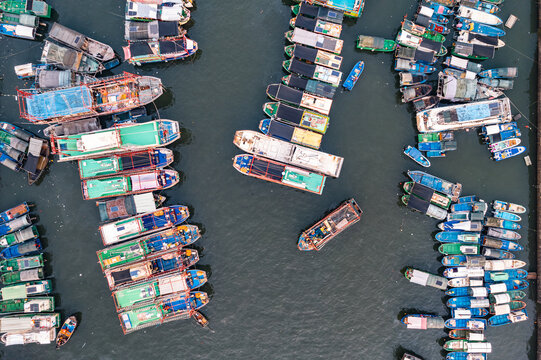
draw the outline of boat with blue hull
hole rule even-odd
[[[480,221],[471,221],[451,220],[438,224],[438,229],[445,231],[478,232],[482,231],[483,227],[483,223]]]
[[[484,276],[485,272],[483,268],[478,266],[474,267],[456,266],[458,267],[448,267],[443,271],[443,275],[447,278],[451,279],[462,278],[468,278],[466,279],[475,278],[479,278]],[[460,284],[454,287],[468,286],[472,286],[467,284]]]
[[[459,4],[478,10],[483,11],[490,14],[499,13],[500,9],[497,5],[483,1],[479,0],[461,0]]]
[[[451,9],[447,7],[437,3],[429,3],[428,6],[429,7],[434,10],[434,14],[440,14],[445,16],[449,16],[454,14],[454,11]]]
[[[484,137],[495,134],[505,131],[512,130],[519,130],[517,122],[513,121],[507,123],[484,126],[481,128],[481,132],[478,134]]]
[[[42,247],[41,241],[38,239],[34,239],[29,241],[11,246],[4,249],[0,252],[0,259],[7,259],[16,258],[21,256],[35,254],[41,251]]]
[[[512,241],[499,239],[490,237],[485,235],[481,236],[481,243],[484,247],[512,251],[520,251],[524,249],[522,245]]]
[[[180,224],[189,218],[190,214],[188,206],[175,205],[158,209],[156,211],[109,223],[100,226],[99,231],[103,242],[106,246],[140,236],[145,235],[172,227]]]
[[[476,330],[484,330],[487,324],[486,320],[482,319],[452,319],[445,320],[445,327],[449,329],[455,329]]]
[[[442,265],[447,267],[464,266],[482,266],[482,261],[486,258],[481,255],[448,255],[443,257],[441,261]]]
[[[362,61],[358,61],[355,65],[344,82],[343,87],[347,90],[351,91],[355,85],[358,80],[364,69],[364,62]]]
[[[521,136],[521,133],[519,129],[509,129],[511,130],[506,130],[483,137],[483,141],[488,144],[491,145],[507,140],[517,138]]]
[[[490,293],[496,293],[508,291],[519,290],[526,290],[529,286],[529,282],[526,280],[515,279],[513,280],[509,280],[492,283],[487,283],[485,286]]]
[[[16,38],[31,40],[35,40],[39,35],[36,31],[35,27],[28,26],[17,24],[19,25],[3,23],[0,22],[0,35],[3,35]]]
[[[407,174],[412,180],[435,190],[451,196],[454,202],[459,196],[462,189],[462,185],[458,183],[453,183],[439,178],[430,174],[420,171],[410,171],[408,170]]]
[[[493,202],[493,206],[495,210],[504,211],[513,213],[517,214],[521,214],[526,212],[526,208],[525,207],[521,205],[503,201],[498,200],[494,200]]]
[[[504,281],[511,280],[519,280],[526,279],[528,274],[526,270],[520,269],[506,269],[508,270],[492,271],[486,271],[484,277],[485,281],[488,283]]]
[[[458,203],[451,206],[451,211],[456,212],[482,212],[484,215],[488,209],[488,207],[487,203],[481,200],[481,201],[470,202],[466,203]]]
[[[452,308],[451,311],[451,316],[454,318],[482,318],[486,317],[489,313],[489,311],[485,308]]]
[[[468,19],[457,17],[455,20],[454,26],[457,30],[462,31],[466,31],[477,34],[495,37],[500,37],[506,35],[505,31],[499,28],[492,26],[476,22]]]
[[[526,310],[521,310],[519,311],[512,312],[508,314],[497,315],[493,316],[488,319],[488,326],[498,326],[511,324],[527,320],[528,316]]]
[[[424,167],[430,167],[430,161],[416,148],[408,145],[404,151],[404,154],[413,160],[420,165]]]
[[[518,77],[518,68],[516,67],[508,67],[504,68],[497,68],[485,70],[477,74],[481,77],[486,78],[492,78],[496,79],[501,78],[514,78]]]
[[[511,230],[492,227],[488,227],[487,230],[487,236],[489,236],[501,239],[508,240],[518,240],[522,239],[520,234],[516,232]]]
[[[478,353],[458,352],[451,352],[446,355],[446,360],[486,360],[487,358],[486,354],[482,353]]]
[[[487,217],[485,221],[485,226],[491,227],[495,227],[504,229],[509,230],[516,230],[521,229],[521,225],[516,223],[516,222],[501,219],[493,217]]]
[[[396,59],[395,61],[394,70],[399,71],[406,71],[416,75],[429,74],[435,72],[436,68],[433,66],[425,64],[413,62],[408,60],[402,59]]]
[[[499,259],[514,259],[515,257],[516,256],[512,253],[504,250],[498,249],[488,248],[484,247],[483,250],[482,255],[486,257],[486,258]]]
[[[457,297],[486,297],[489,293],[487,289],[483,286],[467,286],[463,287],[458,287],[452,288],[446,291],[446,296]],[[455,317],[457,316],[452,316]]]
[[[446,305],[450,308],[488,308],[490,304],[489,299],[485,297],[478,297],[463,296],[459,297],[453,297],[447,300]]]
[[[460,197],[457,199],[457,203],[461,204],[465,204],[470,203],[481,201],[476,195],[471,195],[467,196]]]
[[[0,224],[3,224],[12,220],[18,217],[28,214],[30,211],[30,207],[27,202],[24,202],[14,207],[4,211],[0,213]]]
[[[437,142],[423,142],[418,145],[419,150],[424,151],[453,151],[457,149],[457,145],[456,141],[439,141]]]
[[[38,231],[36,226],[30,226],[23,229],[0,237],[0,248],[4,248],[12,245],[24,242],[28,240],[34,239],[38,237],[39,235]]]
[[[517,156],[525,152],[526,151],[526,147],[522,146],[517,146],[511,148],[500,151],[494,152],[492,156],[493,160],[498,161],[504,160],[512,157]]]

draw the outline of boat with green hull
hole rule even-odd
[[[61,322],[60,313],[51,313],[47,314],[28,314],[12,315],[0,317],[0,333],[11,332],[20,332],[56,328],[62,324]]]
[[[15,283],[31,281],[42,280],[44,279],[44,273],[43,268],[35,268],[37,269],[32,269],[14,272],[5,273],[0,276],[0,280],[4,285],[15,284]]]
[[[160,252],[183,247],[191,244],[200,238],[199,228],[194,225],[181,225],[173,228],[162,231],[146,236],[97,251],[98,262],[103,270],[125,265],[145,259],[150,256],[153,256]]]
[[[49,312],[54,311],[55,306],[54,297],[31,297],[33,298],[13,299],[0,301],[0,314],[25,313],[32,313]]]
[[[94,131],[86,133],[69,135],[60,137],[51,136],[51,145],[54,153],[59,155],[58,162],[93,158],[116,154],[129,151],[138,151],[165,146],[172,143],[180,138],[180,129],[177,121],[169,120],[156,120],[151,122],[131,124],[107,129]]]
[[[324,134],[326,133],[330,120],[329,116],[324,115],[317,112],[298,108],[279,102],[268,102],[263,105],[263,112],[270,117],[288,123]]]
[[[6,247],[27,241],[28,240],[36,239],[39,235],[38,231],[36,226],[32,225],[21,230],[8,234],[4,236],[0,237],[0,248]]]
[[[155,304],[138,307],[134,309],[122,312],[118,314],[124,334],[126,334],[149,327],[172,321],[183,319],[187,319],[191,316],[192,312],[204,306],[208,303],[209,299],[207,294],[203,292],[194,292],[187,294],[179,294],[170,296],[156,301]]]
[[[44,263],[43,254],[38,254],[40,255],[33,256],[13,258],[0,261],[0,272],[5,273],[26,270],[30,269],[43,267]]]
[[[391,52],[395,50],[398,45],[396,41],[390,39],[386,39],[379,37],[369,36],[363,35],[359,35],[357,41],[357,48],[362,50],[366,50],[384,52]]]
[[[51,293],[52,289],[52,284],[50,280],[42,280],[40,281],[33,281],[25,283],[10,286],[6,286],[0,289],[1,299],[4,300],[17,299],[26,298],[29,296],[42,295],[46,295]]]
[[[207,279],[206,272],[201,270],[189,270],[164,276],[115,291],[112,294],[117,311],[125,311],[137,307],[145,305],[149,303],[157,301],[164,297],[177,293],[187,293],[196,289],[206,283]]]
[[[453,243],[444,243],[439,246],[438,251],[445,255],[478,255],[480,252],[480,246],[475,244]]]
[[[0,10],[7,13],[18,14],[28,14],[33,15],[44,18],[50,18],[52,9],[45,1],[39,0],[4,0],[0,2]]]

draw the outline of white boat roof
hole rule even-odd
[[[504,283],[497,283],[493,284],[490,284],[489,286],[491,294],[492,293],[499,293],[506,292],[507,290],[507,285]]]
[[[432,8],[424,6],[421,6],[418,12],[421,15],[431,18],[434,13],[434,11]]]
[[[466,342],[465,346],[466,348],[466,352],[471,353],[491,353],[492,350],[491,343],[485,342]]]
[[[128,221],[124,221],[109,223],[101,226],[100,230],[103,241],[105,245],[109,245],[118,242],[120,238],[132,234],[137,234],[141,229],[140,223],[139,219],[132,219]]]
[[[430,274],[417,270],[414,269],[411,274],[410,281],[410,282],[425,286],[427,284]]]
[[[158,179],[155,173],[145,173],[143,174],[139,174],[130,176],[131,183],[133,191],[138,191],[150,189],[155,189],[159,187]]]
[[[152,212],[156,210],[156,203],[152,192],[147,193],[139,194],[133,196],[133,198],[137,214],[138,213],[143,213]]]
[[[77,142],[77,146],[78,150],[83,151],[95,151],[103,149],[115,148],[121,146],[120,140],[118,134],[116,130],[111,130],[113,131],[108,131],[91,134],[83,135],[81,137]]]
[[[186,292],[190,290],[187,284],[185,276],[179,275],[175,275],[175,276],[163,278],[158,279],[158,287],[160,291],[160,295],[165,295],[174,293],[179,292]]]
[[[29,76],[33,76],[37,73],[36,72],[32,63],[25,63],[27,64],[23,64],[14,66],[14,70],[17,76],[25,76],[23,77]]]
[[[35,28],[27,26],[21,25],[16,25],[15,28],[15,34],[22,37],[33,39],[35,36]]]
[[[426,318],[423,318],[410,316],[407,320],[407,328],[410,329],[426,329],[427,327],[427,322]]]
[[[2,336],[2,340],[6,346],[17,345],[21,345],[31,343],[45,344],[49,344],[55,340],[56,334],[56,327],[48,330],[35,331],[31,332],[11,333],[7,333]]]

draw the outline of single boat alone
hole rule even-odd
[[[76,328],[78,323],[76,318],[75,316],[71,316],[66,319],[56,337],[56,347],[57,349],[66,344],[69,340],[73,334]]]
[[[346,79],[343,84],[343,87],[347,90],[351,91],[352,89],[355,85],[358,80],[364,69],[364,61],[360,61],[355,64],[355,65]]]

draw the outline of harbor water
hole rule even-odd
[[[407,265],[435,273],[442,270],[434,239],[437,221],[406,209],[400,202],[401,183],[408,180],[404,172],[419,167],[401,153],[404,146],[417,142],[412,110],[400,103],[397,74],[392,71],[393,55],[356,51],[355,38],[361,34],[394,38],[404,15],[415,13],[417,1],[368,0],[361,19],[346,21],[342,36],[344,43],[342,70],[347,73],[358,60],[365,61],[365,70],[353,91],[336,95],[322,150],[346,158],[340,178],[328,180],[323,195],[319,196],[240,175],[232,166],[232,156],[241,152],[231,143],[235,130],[256,129],[264,115],[260,106],[268,100],[265,93],[266,85],[281,82],[286,30],[291,14],[287,0],[219,1],[198,0],[187,35],[199,43],[200,50],[195,59],[137,68],[125,63],[111,72],[129,71],[162,78],[167,91],[155,104],[161,118],[180,121],[183,139],[171,146],[175,154],[174,168],[182,173],[182,184],[164,192],[168,204],[188,204],[193,216],[187,221],[203,228],[203,237],[195,244],[202,257],[197,267],[208,272],[210,281],[201,289],[209,293],[211,301],[204,309],[214,333],[198,327],[192,320],[177,321],[123,336],[108,286],[94,253],[103,247],[97,232],[99,219],[95,202],[82,200],[77,163],[53,163],[37,186],[27,187],[25,176],[0,168],[0,210],[26,201],[34,203],[45,248],[48,274],[54,279],[55,298],[64,318],[78,312],[81,323],[69,344],[58,351],[52,346],[29,345],[0,348],[0,359],[102,359],[354,359],[379,360],[398,359],[406,349],[426,359],[441,359],[444,354],[441,346],[446,335],[443,330],[409,331],[398,320],[405,311],[448,315],[443,292],[409,283],[401,272]],[[463,195],[476,194],[487,201],[498,199],[524,204],[531,210],[523,217],[520,243],[527,248],[516,256],[528,262],[527,270],[535,270],[535,168],[526,166],[521,156],[495,164],[475,131],[457,133],[458,149],[435,161],[428,172],[463,184]],[[535,1],[506,1],[502,6],[503,21],[512,13],[520,19],[504,38],[507,46],[497,51],[494,59],[483,62],[484,68],[517,66],[520,73],[513,90],[506,92],[514,105],[513,113],[523,115],[519,121],[522,138],[535,165],[535,88],[537,71],[534,65],[536,37]],[[113,46],[117,52],[122,53],[125,0],[68,1],[49,0],[58,22]],[[41,127],[27,125],[19,118],[15,90],[26,85],[14,76],[13,65],[38,61],[43,43],[2,37],[0,44],[0,112],[1,120],[16,123],[41,135]],[[365,212],[360,222],[318,252],[298,252],[296,245],[299,233],[341,202],[353,196]],[[528,290],[529,321],[487,330],[487,339],[494,345],[490,360],[523,360],[535,357],[533,290]]]

